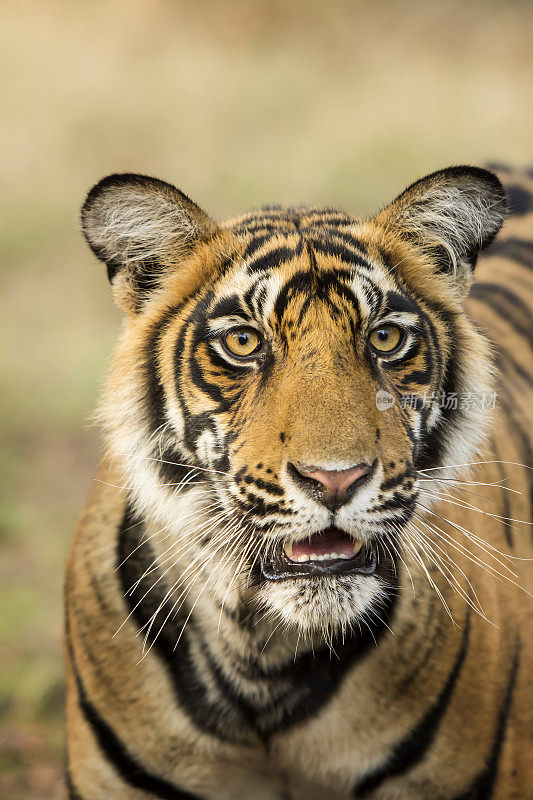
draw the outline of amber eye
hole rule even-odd
[[[259,349],[261,343],[258,333],[251,328],[244,327],[231,330],[222,336],[222,341],[226,349],[233,355],[239,357],[246,357],[251,355]]]
[[[391,324],[385,324],[371,332],[369,339],[370,343],[374,350],[380,353],[390,353],[396,349],[402,341],[404,336],[403,331],[395,325]]]

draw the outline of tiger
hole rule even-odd
[[[102,461],[69,551],[65,586],[66,756],[64,796],[73,800],[164,798],[168,800],[525,800],[532,797],[531,577],[532,429],[533,174],[465,165],[442,169],[414,182],[373,217],[357,217],[333,208],[268,206],[218,224],[182,192],[163,180],[135,174],[110,174],[90,190],[81,212],[83,234],[96,257],[105,263],[115,302],[123,313],[123,327],[97,414],[105,435]]]

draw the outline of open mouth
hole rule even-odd
[[[375,573],[377,562],[375,550],[354,539],[336,527],[332,526],[314,534],[304,541],[280,546],[279,551],[273,555],[262,560],[261,569],[263,577],[269,580],[280,580],[290,578],[356,574],[369,575]]]

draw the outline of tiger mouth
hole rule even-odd
[[[274,555],[262,559],[261,571],[264,578],[273,581],[294,578],[355,574],[372,575],[377,569],[377,556],[375,550],[354,539],[336,527],[332,526],[314,534],[304,541],[282,545]]]

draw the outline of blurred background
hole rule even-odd
[[[68,543],[97,465],[100,433],[89,424],[121,321],[109,294],[104,268],[83,244],[77,212],[87,189],[107,172],[140,171],[172,181],[217,218],[228,216],[267,202],[332,204],[363,215],[372,212],[420,175],[451,163],[491,161],[533,163],[533,4],[529,2],[459,2],[311,0],[138,0],[17,2],[4,2],[0,14],[0,79],[2,86],[0,146],[1,207],[2,384],[0,398],[1,429],[0,694],[0,798],[32,800],[57,796],[63,756],[62,573]]]

